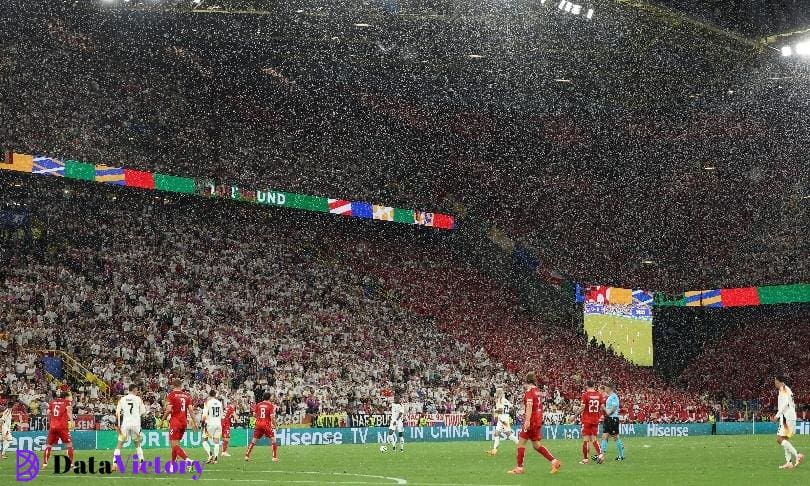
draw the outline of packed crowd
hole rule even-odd
[[[535,249],[547,265],[583,282],[645,285],[650,288],[690,288],[705,281],[721,286],[806,279],[810,270],[799,249],[808,176],[802,167],[807,119],[804,78],[781,64],[751,59],[750,49],[725,38],[703,39],[687,25],[664,28],[634,9],[613,8],[596,22],[562,21],[516,35],[508,33],[522,23],[505,11],[476,12],[496,21],[475,25],[474,29],[514,54],[491,52],[472,65],[467,49],[494,50],[488,42],[460,48],[458,39],[471,34],[463,15],[440,26],[369,7],[374,29],[348,29],[341,14],[334,19],[283,10],[272,16],[203,15],[182,11],[115,9],[66,7],[57,2],[10,0],[0,37],[0,102],[8,116],[0,118],[0,142],[18,150],[251,185],[268,182],[281,189],[453,213],[456,202]],[[458,78],[419,70],[423,63],[442,66],[460,64]],[[550,83],[554,69],[539,67],[561,65],[564,77]],[[681,78],[658,76],[661,71],[686,73]],[[743,232],[752,225],[765,229],[754,234]],[[647,257],[657,263],[647,268],[639,263]],[[525,86],[512,86],[508,79],[522,79]],[[549,51],[536,51],[537,44],[550,45]],[[323,1],[341,12],[339,2]],[[576,43],[576,57],[567,50]]]
[[[797,404],[810,404],[810,391],[803,385],[810,382],[810,363],[807,359],[807,351],[810,347],[810,331],[803,320],[764,319],[731,329],[718,339],[704,347],[699,356],[690,362],[678,379],[694,392],[707,392],[731,398],[756,400],[767,414],[776,404],[772,391],[773,385],[768,376],[783,373],[788,370],[792,381]]]
[[[654,420],[673,421],[707,417],[710,404],[692,393],[671,386],[659,378],[653,370],[633,365],[602,346],[589,342],[582,331],[556,322],[549,322],[524,310],[514,295],[469,266],[458,266],[449,255],[434,253],[430,250],[411,247],[406,253],[384,245],[368,246],[343,255],[355,266],[374,275],[401,296],[400,304],[418,314],[434,316],[440,329],[476,348],[481,347],[492,357],[505,364],[509,371],[518,374],[531,370],[538,372],[551,396],[559,396],[562,400],[551,400],[549,411],[560,411],[569,416],[588,379],[600,383],[615,382],[624,397],[624,412],[630,420]],[[430,299],[422,298],[422,294],[431,295]]]
[[[526,242],[546,262],[581,280],[608,283],[604,278],[686,288],[697,279],[719,285],[744,277],[747,284],[804,279],[810,269],[802,253],[807,173],[803,168],[807,101],[790,90],[794,79],[768,63],[755,73],[736,71],[741,52],[726,46],[692,56],[691,33],[664,29],[650,46],[638,49],[639,39],[655,30],[647,23],[604,19],[593,35],[577,35],[585,24],[568,24],[548,40],[556,54],[532,49],[541,32],[530,30],[517,37],[488,26],[486,38],[499,39],[515,56],[488,56],[512,70],[504,79],[488,77],[499,70],[466,63],[457,78],[431,73],[414,74],[411,65],[478,62],[456,44],[471,25],[452,22],[440,30],[388,16],[382,33],[366,34],[310,19],[285,19],[269,41],[264,18],[63,7],[54,2],[8,1],[0,39],[0,143],[15,150],[251,185],[269,182],[281,189],[453,212],[455,203]],[[37,360],[43,349],[62,349],[118,392],[130,381],[145,382],[152,407],[174,373],[186,378],[195,397],[212,386],[245,408],[265,388],[276,393],[284,413],[380,410],[396,391],[417,411],[489,411],[494,386],[517,392],[519,374],[531,369],[542,373],[550,411],[568,414],[586,378],[616,381],[632,419],[673,420],[705,416],[709,404],[698,396],[702,384],[682,390],[586,341],[580,330],[528,313],[502,284],[444,250],[399,238],[377,239],[329,224],[304,226],[251,208],[107,191],[89,192],[52,181],[17,179],[25,188],[0,193],[6,203],[22,204],[42,222],[35,246],[4,243],[0,256],[3,389],[38,411],[52,387]],[[108,414],[110,406],[92,385],[75,383],[80,409]],[[651,76],[662,68],[687,73],[689,90],[703,78],[707,93],[692,93]],[[549,82],[537,62],[551,56],[577,76]],[[672,256],[656,261],[657,273],[638,268],[641,254]],[[627,91],[642,75],[650,75],[646,88]],[[713,177],[704,167],[739,168]],[[566,50],[572,42],[586,43],[575,57]],[[508,79],[525,79],[527,88],[513,87]],[[758,78],[781,75],[779,85]],[[354,58],[374,61],[372,70]]]
[[[35,388],[38,400],[47,395],[41,371],[31,368],[36,350],[63,349],[111,387],[112,395],[120,394],[130,382],[144,383],[150,404],[162,396],[172,376],[184,377],[193,396],[202,398],[213,387],[245,410],[263,390],[272,390],[284,414],[377,411],[387,408],[389,396],[397,392],[414,412],[469,412],[489,397],[493,385],[516,387],[515,377],[479,348],[458,341],[436,327],[430,316],[419,316],[363,290],[367,285],[355,270],[317,257],[330,234],[268,222],[262,213],[242,205],[215,207],[197,203],[153,204],[153,199],[138,195],[112,200],[107,192],[86,194],[76,191],[48,204],[49,246],[41,253],[14,253],[7,259],[0,296],[3,340],[9,367],[26,359],[25,376],[10,373],[6,389],[31,403],[24,391]],[[109,403],[99,405],[98,389],[90,388],[77,400],[108,412]],[[45,183],[29,203],[55,186]]]

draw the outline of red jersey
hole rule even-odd
[[[268,401],[262,401],[255,406],[254,413],[256,420],[256,426],[272,427],[273,419],[275,412],[275,405]]]
[[[530,404],[532,409],[532,414],[530,418],[524,418],[524,420],[529,420],[530,427],[538,427],[542,426],[543,420],[543,415],[542,402],[539,390],[536,386],[532,386],[529,390],[525,392],[523,402],[524,400],[524,410],[528,410]]]
[[[583,410],[581,416],[581,420],[582,424],[598,424],[602,415],[602,405],[603,401],[602,396],[598,391],[586,391],[582,393],[581,401],[583,406]]]
[[[235,413],[234,407],[229,405],[226,409],[224,416],[222,420],[222,428],[225,429],[230,427],[233,416]]]
[[[172,391],[167,396],[167,401],[171,406],[171,422],[180,426],[185,426],[187,423],[187,415],[189,408],[194,404],[189,394],[184,391]]]
[[[71,401],[64,399],[55,399],[49,403],[48,408],[49,429],[68,429],[68,410],[71,405]]]

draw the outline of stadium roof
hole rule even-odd
[[[657,4],[673,8],[675,10],[697,18],[706,20],[718,26],[732,30],[749,37],[764,37],[799,30],[810,29],[810,4],[805,0],[759,0],[755,1],[745,0],[654,0]],[[639,0],[627,0],[636,4]]]

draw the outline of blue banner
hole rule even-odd
[[[30,431],[26,432],[13,432],[10,450],[28,450],[39,451],[43,449],[47,441],[47,431]],[[75,449],[80,450],[92,450],[96,449],[96,431],[72,431],[71,436]],[[57,446],[53,446],[53,450],[65,450],[64,443]]]
[[[61,358],[55,357],[50,357],[46,356],[42,358],[43,366],[47,372],[58,379],[63,379],[63,362]]]
[[[337,445],[350,444],[384,444],[388,433],[388,427],[352,427],[348,428],[280,428],[275,432],[279,446]],[[431,427],[405,427],[404,433],[406,442],[492,441],[496,429],[491,426],[435,426]],[[620,424],[620,435],[628,437],[678,437],[705,436],[711,434],[711,425],[706,423],[691,424]],[[117,437],[115,431],[73,431],[71,435],[76,450],[108,449],[113,447]],[[718,435],[775,434],[777,424],[765,422],[717,422]],[[41,451],[47,440],[47,431],[13,432],[10,451],[19,449]],[[581,425],[545,425],[542,429],[543,438],[549,440],[581,440]],[[168,431],[143,430],[144,448],[168,448]],[[236,428],[231,431],[231,445],[235,447],[244,446],[252,436],[252,429]],[[202,444],[200,432],[189,432],[181,444],[185,447],[198,447]],[[798,422],[796,434],[810,435],[810,422]],[[65,446],[59,445],[54,450],[62,450]],[[267,439],[262,439],[261,443],[266,443]]]
[[[719,422],[717,425],[717,434],[720,435],[769,434],[776,434],[778,426],[776,422]],[[795,434],[802,435],[810,435],[810,422],[797,422]]]

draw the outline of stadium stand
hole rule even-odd
[[[540,44],[538,31],[527,30],[519,47],[494,26],[484,32],[502,51],[482,51],[480,66],[467,49],[488,49],[474,43],[461,50],[454,40],[473,26],[460,19],[438,33],[409,18],[379,16],[379,36],[287,12],[272,20],[278,39],[266,41],[265,19],[144,10],[64,12],[59,2],[9,1],[0,35],[0,142],[4,148],[238,183],[269,181],[280,188],[452,212],[457,208],[497,225],[563,274],[584,281],[677,288],[810,280],[807,252],[808,118],[807,81],[791,75],[808,69],[762,62],[749,46],[723,37],[695,44],[695,32],[653,24],[643,12],[619,10],[589,28],[561,21],[544,40],[545,49],[527,54],[526,44]],[[570,414],[570,404],[586,378],[613,379],[630,398],[626,411],[631,418],[670,421],[702,419],[713,403],[703,392],[720,390],[723,376],[742,367],[731,355],[727,374],[704,379],[710,359],[725,346],[744,354],[752,349],[733,333],[705,350],[675,385],[586,341],[581,331],[529,312],[503,282],[485,275],[446,245],[382,237],[328,220],[300,226],[298,218],[241,206],[117,191],[0,173],[2,204],[24,206],[34,221],[28,235],[5,234],[0,250],[0,323],[4,395],[16,394],[34,416],[59,382],[50,381],[40,358],[62,348],[115,393],[131,381],[147,381],[152,392],[166,389],[167,367],[194,378],[193,392],[216,385],[247,405],[265,385],[283,393],[283,411],[292,417],[315,411],[379,409],[385,396],[401,385],[416,408],[441,411],[488,411],[493,386],[516,387],[518,373],[538,369],[547,387],[550,410]],[[73,380],[80,410],[110,415],[102,387],[93,380]],[[457,77],[423,74],[422,64],[454,66]],[[736,398],[761,398],[764,386],[731,389]],[[526,86],[512,86],[492,75],[508,67]],[[533,74],[537,66],[559,66],[560,78],[544,79]],[[533,350],[529,362],[516,360],[515,341]],[[795,358],[808,336],[799,332],[789,346]],[[751,326],[743,336],[767,334],[768,328]],[[651,75],[661,70],[675,73],[664,82]],[[651,255],[657,263],[652,269],[639,263]]]

